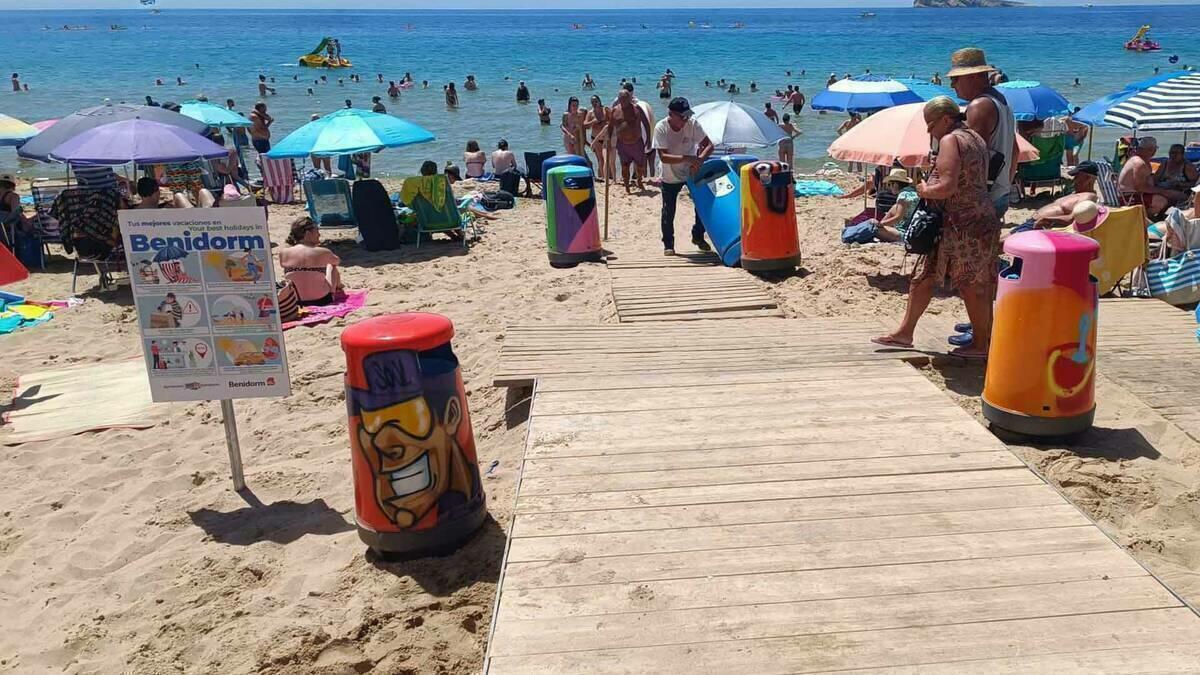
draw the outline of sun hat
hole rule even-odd
[[[883,181],[885,184],[894,182],[911,185],[912,181],[908,175],[907,170],[900,168],[894,168],[890,172]]]
[[[995,68],[988,64],[984,51],[977,48],[971,47],[957,50],[951,55],[951,68],[946,75],[950,78],[974,74],[995,72]]]
[[[7,173],[0,173],[0,182],[7,182],[11,184],[15,187],[17,183],[16,179],[14,175],[15,174]]]
[[[1098,227],[1102,224],[1109,214],[1109,208],[1096,204],[1094,201],[1086,200],[1077,204],[1072,211],[1072,219],[1074,222],[1074,227],[1077,232],[1088,232]]]

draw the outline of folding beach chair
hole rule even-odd
[[[35,210],[34,221],[35,233],[41,241],[42,247],[40,265],[41,269],[45,269],[45,261],[49,254],[49,243],[62,244],[62,234],[60,224],[50,213],[56,199],[62,192],[75,186],[72,181],[62,180],[38,179],[33,182],[31,191],[34,202]]]
[[[450,235],[457,233],[461,238],[464,248],[467,246],[468,233],[449,183],[443,174],[432,176],[420,176],[407,178],[401,190],[401,198],[414,212],[417,224],[417,248],[424,234],[444,233]],[[441,202],[437,206],[434,201]]]
[[[544,199],[545,188],[541,181],[542,169],[542,164],[547,160],[555,156],[555,151],[547,151],[545,152],[525,152],[524,156],[526,167],[524,174],[526,179],[527,186],[530,186],[530,193],[532,190],[532,185],[537,184]]]
[[[84,256],[74,248],[72,241],[79,241],[72,236],[73,228],[82,228],[89,223],[83,219],[99,221],[102,227],[117,228],[119,200],[113,190],[97,190],[75,187],[69,187],[58,192],[55,202],[63,200],[68,193],[83,193],[78,202],[70,200],[51,208],[50,213],[52,217],[56,216],[60,226],[60,236],[65,250],[69,247],[74,254],[71,291],[73,296],[76,292],[78,275],[81,265],[85,267],[90,266],[96,271],[101,288],[106,289],[114,285],[112,272],[121,272],[127,270],[125,260],[120,258],[92,258]],[[76,206],[80,207],[77,213],[71,209]]]
[[[401,247],[399,228],[391,200],[382,184],[376,180],[363,180],[353,183],[353,207],[355,219],[358,225],[363,247],[369,251],[395,250]]]
[[[1107,159],[1101,158],[1095,161],[1099,170],[1099,174],[1097,180],[1097,189],[1103,204],[1110,207],[1115,207],[1123,205],[1117,183],[1117,175],[1112,166]]]
[[[1097,241],[1100,245],[1100,255],[1090,266],[1091,275],[1098,280],[1098,290],[1101,295],[1109,293],[1128,275],[1146,263],[1148,240],[1144,207],[1137,206],[1110,208],[1107,216],[1099,226],[1083,234]]]
[[[260,156],[258,160],[264,188],[273,203],[280,204],[290,204],[295,202],[295,187],[296,183],[294,163],[292,159],[276,159]]]
[[[1063,156],[1065,152],[1065,135],[1059,134],[1050,136],[1033,136],[1030,140],[1031,144],[1039,151],[1040,158],[1034,161],[1019,164],[1017,174],[1023,189],[1031,190],[1030,194],[1035,193],[1038,187],[1050,186],[1052,197],[1057,187],[1067,184],[1062,175]]]
[[[304,192],[310,217],[322,228],[353,228],[357,226],[353,209],[350,182],[343,179],[308,180],[304,184]]]

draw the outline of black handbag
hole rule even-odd
[[[943,213],[940,207],[922,199],[918,204],[907,227],[902,238],[907,254],[926,255],[932,253],[936,248],[940,240],[943,221]]]

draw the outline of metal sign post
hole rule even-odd
[[[232,477],[235,491],[240,491],[246,488],[244,477],[234,406],[232,399],[224,399],[220,401]]]

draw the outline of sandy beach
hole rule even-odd
[[[112,430],[4,447],[0,472],[0,673],[471,673],[480,670],[525,438],[524,401],[490,385],[506,324],[520,322],[598,323],[614,321],[606,268],[598,263],[553,270],[544,256],[544,203],[524,198],[468,250],[447,242],[383,253],[366,253],[344,234],[331,235],[347,289],[370,289],[367,307],[344,320],[285,333],[294,392],[287,398],[236,402],[249,495],[232,491],[217,403],[156,405],[157,425],[144,430]],[[491,517],[476,537],[452,557],[389,564],[369,557],[355,530],[339,333],[349,323],[379,314],[416,310],[443,313],[453,320]],[[1072,446],[1012,446],[1018,455],[1069,496],[1135,557],[1194,605],[1200,596],[1200,445],[1116,384],[1100,379],[1098,427],[1137,429],[1141,434],[1087,434]],[[838,238],[842,219],[859,211],[862,202],[812,197],[798,201],[804,273],[765,286],[791,319],[839,316],[897,316],[903,311],[907,278],[903,251],[895,245],[843,246]],[[56,368],[140,357],[136,316],[127,285],[109,293],[90,289],[94,276],[80,279],[82,305],[57,312],[52,322],[8,336],[0,377],[9,391],[18,376]],[[628,197],[612,190],[608,249],[617,255],[660,255],[658,189]],[[977,417],[983,366],[929,366],[924,372]],[[64,299],[70,295],[70,263],[57,254],[46,271],[8,289],[36,299]],[[282,242],[299,206],[270,207],[272,238]],[[964,318],[961,301],[946,292],[935,298],[930,314]],[[685,200],[676,221],[680,237],[693,211]],[[1013,209],[1006,221],[1021,222],[1029,210]]]

